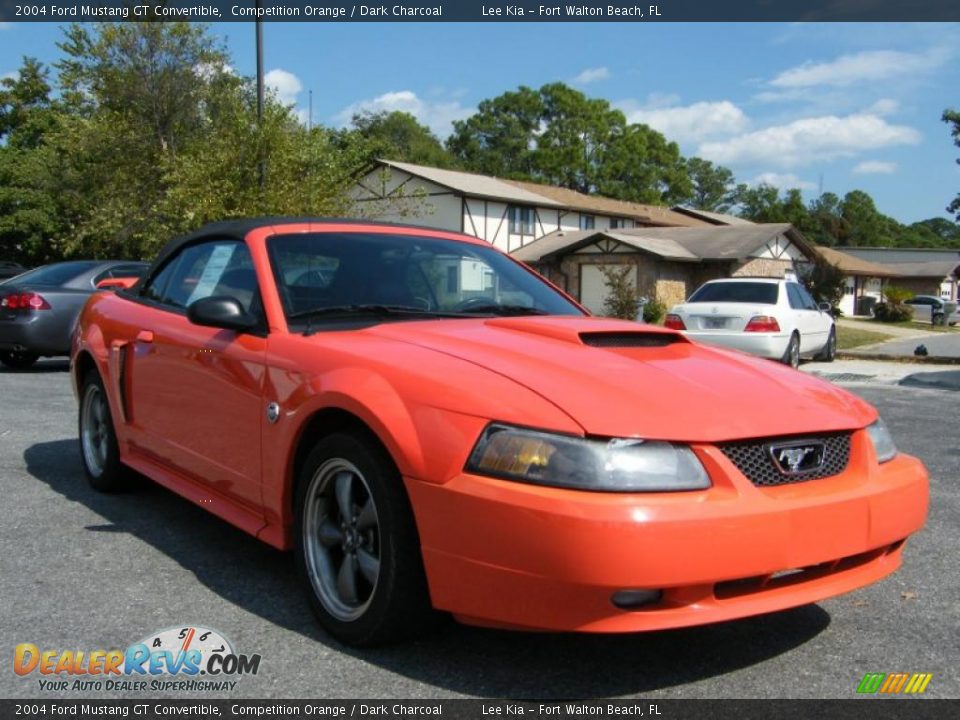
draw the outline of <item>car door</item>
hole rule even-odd
[[[905,301],[905,304],[909,306],[915,320],[922,321],[931,322],[932,318],[933,301],[929,298],[923,297],[914,297]]]
[[[817,332],[817,322],[813,312],[804,299],[801,286],[797,283],[790,282],[786,284],[788,299],[795,328],[800,335],[800,353],[809,353],[818,347]]]
[[[247,246],[235,240],[215,240],[186,246],[146,280],[139,296],[144,306],[141,327],[134,329],[129,356],[131,422],[135,428],[130,440],[136,449],[178,473],[253,507],[260,506],[260,437],[265,366],[266,332],[244,333],[195,325],[185,315],[190,304],[205,297],[227,295],[237,298],[249,313],[264,317],[255,270]]]
[[[822,310],[807,289],[801,285],[797,285],[808,326],[805,333],[809,340],[805,350],[816,351],[822,348],[827,341],[830,330],[833,325],[833,319],[829,312]],[[805,343],[801,342],[801,346],[803,349]]]

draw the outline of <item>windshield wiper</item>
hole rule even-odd
[[[462,311],[463,314],[490,314],[502,316],[521,315],[528,315],[535,316],[550,315],[550,312],[530,306],[489,303],[490,304],[477,305],[473,306],[466,310]]]
[[[376,304],[350,304],[315,308],[288,314],[288,320],[307,319],[307,327],[303,335],[311,335],[316,331],[312,326],[312,319],[327,316],[338,317],[346,317],[360,315],[373,315],[378,317],[393,316],[440,317],[461,317],[462,314],[429,310],[411,306]]]

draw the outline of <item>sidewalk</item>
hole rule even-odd
[[[800,370],[835,383],[866,383],[960,391],[960,365],[942,365],[930,363],[914,363],[893,361],[857,360],[837,360],[833,363],[819,362],[806,362],[801,364]]]

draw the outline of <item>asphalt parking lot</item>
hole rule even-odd
[[[956,410],[960,393],[879,385],[849,386],[880,408],[901,449],[923,458],[932,475],[931,514],[926,528],[907,545],[903,570],[877,585],[814,606],[715,626],[631,636],[588,636],[507,633],[446,624],[433,636],[412,645],[360,652],[343,648],[318,629],[296,582],[292,560],[148,481],[124,494],[105,496],[89,490],[82,473],[76,439],[76,409],[64,361],[44,361],[31,373],[0,372],[0,657],[0,698],[84,697],[75,693],[40,692],[36,677],[18,678],[11,669],[14,645],[28,641],[49,649],[107,649],[126,646],[161,628],[195,624],[220,630],[240,652],[262,654],[260,673],[243,679],[229,696],[283,698],[433,698],[472,696],[528,699],[588,697],[701,698],[851,698],[865,672],[933,672],[926,697],[960,697],[960,563],[960,499]],[[148,697],[160,694],[93,693],[87,697]]]

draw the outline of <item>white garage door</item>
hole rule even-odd
[[[580,302],[595,315],[604,315],[604,301],[608,292],[604,276],[599,268],[611,266],[592,264],[580,264]],[[635,277],[631,276],[631,281],[635,286]],[[612,267],[623,267],[618,264]]]

